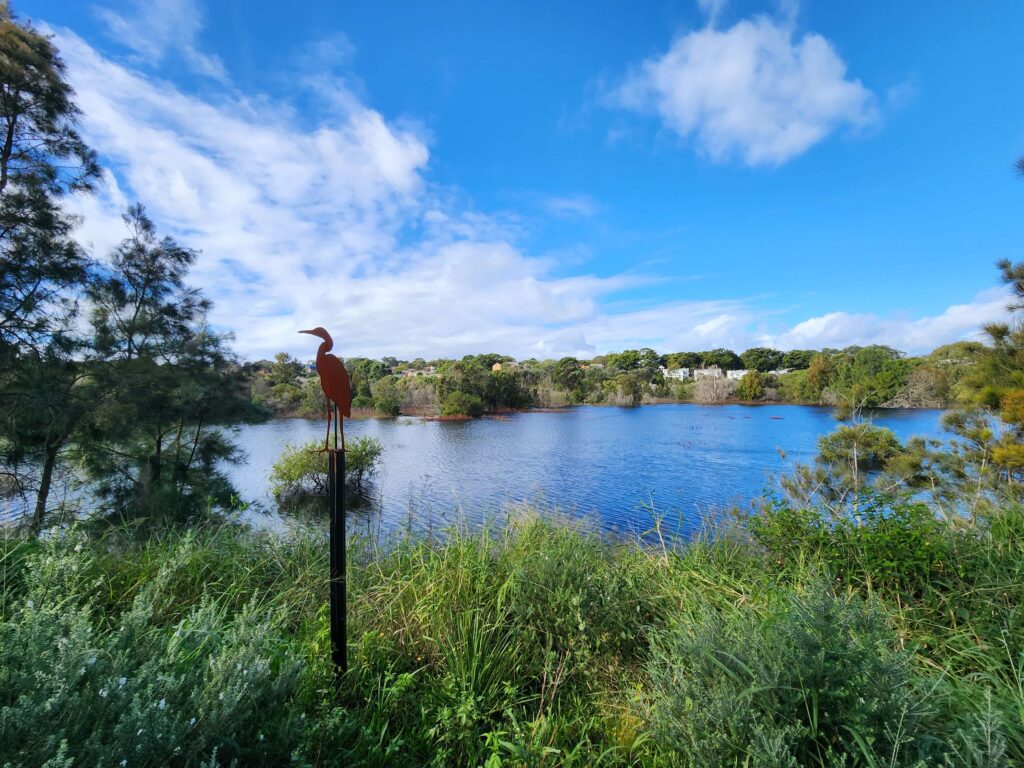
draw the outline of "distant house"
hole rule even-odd
[[[768,372],[769,375],[780,376],[789,373],[793,369],[785,368],[774,370]]]
[[[401,372],[401,376],[404,378],[408,378],[422,376],[431,376],[436,375],[436,368],[433,366],[428,366],[422,369],[406,369]]]
[[[739,370],[733,370],[727,371],[726,375],[729,380],[739,380],[743,378],[750,371],[746,369],[741,369]]]
[[[491,367],[491,371],[497,372],[502,370],[502,363],[499,362],[495,362]]]
[[[724,378],[722,370],[717,366],[707,367],[709,368],[693,369],[693,377],[695,380],[710,379],[719,379]]]
[[[669,369],[660,365],[660,369],[665,379],[680,380],[688,380],[691,376],[691,372],[689,368],[682,368]]]

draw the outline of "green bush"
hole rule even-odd
[[[27,565],[26,578],[0,624],[0,741],[4,766],[183,766],[199,764],[280,765],[288,762],[300,741],[304,717],[297,695],[303,663],[281,631],[282,624],[276,611],[253,596],[234,614],[226,614],[224,601],[211,594],[176,610],[172,587],[188,567],[194,541],[186,536],[167,549],[158,571],[146,581],[114,618],[99,611],[94,591],[105,582],[97,579],[94,557],[83,539],[56,534]]]
[[[658,739],[684,757],[684,764],[698,766],[768,765],[777,766],[811,766],[916,765],[919,758],[918,729],[919,715],[912,686],[909,654],[896,650],[897,640],[879,609],[856,598],[838,596],[826,585],[817,585],[808,593],[762,615],[748,609],[724,615],[709,610],[671,632],[654,653],[650,671],[655,690],[654,725]]]
[[[356,488],[360,493],[363,489],[364,481],[377,473],[384,450],[382,443],[376,438],[368,436],[351,439],[347,442],[346,449],[345,466],[347,478],[353,480]]]
[[[764,395],[766,377],[756,370],[752,370],[743,376],[739,383],[737,390],[737,396],[743,400],[760,400]]]
[[[401,410],[403,397],[396,380],[392,375],[371,383],[374,407],[379,412],[391,417],[398,416]]]
[[[446,395],[440,406],[440,412],[442,416],[465,416],[477,418],[483,414],[484,408],[483,400],[478,396],[455,390]]]
[[[323,446],[318,440],[312,440],[306,443],[298,445],[286,445],[277,461],[273,465],[270,477],[274,496],[281,497],[297,493],[307,493],[320,496],[327,492],[328,480],[328,457],[322,450]]]
[[[777,566],[784,567],[788,564],[814,562],[823,566],[843,583],[868,590],[879,590],[912,598],[928,588],[933,578],[943,576],[949,569],[949,555],[954,540],[947,526],[924,504],[906,503],[889,504],[886,500],[867,496],[860,507],[856,519],[846,517],[827,521],[817,509],[794,509],[782,503],[771,503],[749,520],[748,528],[755,541],[766,549],[768,555]]]
[[[303,444],[286,446],[278,460],[273,465],[270,477],[274,494],[280,498],[298,494],[323,495],[327,493],[329,460],[318,439]],[[383,452],[383,445],[378,439],[368,436],[351,438],[346,441],[346,482],[353,481],[357,490],[361,492],[366,479],[376,474]]]

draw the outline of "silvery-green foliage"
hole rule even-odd
[[[104,614],[96,608],[98,583],[88,583],[87,553],[73,536],[53,535],[28,568],[28,580],[14,605],[7,605],[0,628],[0,734],[4,766],[136,766],[193,765],[198,763],[259,765],[287,763],[300,735],[299,707],[279,706],[294,697],[301,665],[275,627],[281,623],[255,602],[230,615],[207,596],[185,610],[169,611],[169,586],[193,542],[185,536],[152,581],[140,590],[129,608],[119,615]],[[162,615],[181,616],[165,624]]]
[[[838,596],[826,585],[819,585],[804,596],[793,599],[766,614],[741,610],[724,616],[708,611],[674,630],[655,651],[651,672],[656,691],[654,726],[661,743],[676,750],[690,766],[795,766],[919,765],[916,741],[917,714],[908,654],[895,649],[895,640],[880,611],[857,598]]]

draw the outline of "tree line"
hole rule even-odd
[[[732,400],[832,405],[848,410],[867,407],[943,407],[970,399],[963,382],[991,349],[980,342],[958,342],[912,358],[890,347],[876,345],[838,349],[782,351],[759,346],[738,354],[729,349],[661,354],[650,348],[621,351],[588,359],[522,360],[494,353],[465,356],[460,359],[415,360],[350,358],[346,361],[353,385],[354,407],[382,415],[409,414],[472,417],[508,409],[586,404],[637,405],[646,402],[676,401],[723,402]],[[311,368],[283,352],[273,359],[244,364],[253,400],[280,414],[315,417],[320,412],[319,388]],[[716,379],[677,378],[678,369],[699,370],[718,369],[723,375]],[[727,379],[728,371],[747,371],[741,379]]]

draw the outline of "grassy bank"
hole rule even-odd
[[[777,508],[712,540],[669,551],[609,540],[566,524],[527,515],[505,529],[473,534],[452,532],[444,543],[404,540],[385,552],[356,543],[350,556],[351,671],[336,689],[327,660],[326,547],[314,533],[281,539],[222,524],[138,542],[122,531],[4,540],[0,547],[0,764],[24,766],[259,765],[709,766],[718,765],[1011,765],[1024,763],[1024,510],[1008,506],[967,527],[943,523],[911,506],[849,526],[827,527],[812,514]]]

